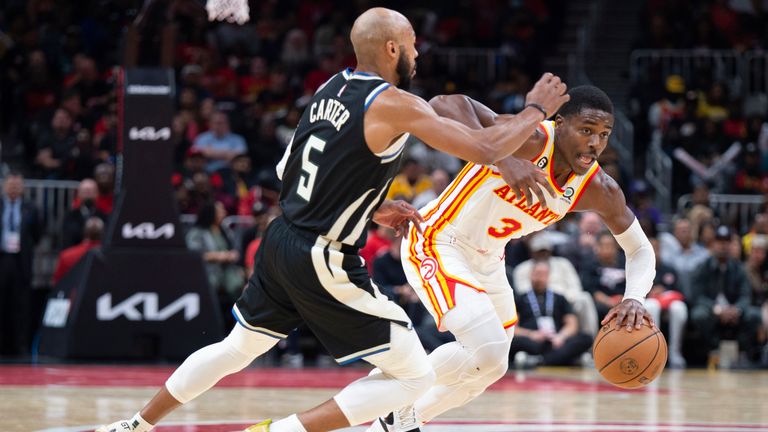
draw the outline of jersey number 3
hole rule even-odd
[[[503,226],[499,227],[489,227],[487,231],[490,236],[497,238],[504,238],[509,236],[520,230],[522,227],[521,223],[514,219],[508,218],[501,219]]]
[[[301,173],[298,186],[297,193],[301,197],[307,202],[309,202],[311,197],[318,170],[318,166],[314,163],[310,161],[310,154],[312,150],[316,150],[320,153],[323,153],[326,143],[327,142],[313,135],[308,140],[302,152],[302,163],[301,168],[303,172]]]

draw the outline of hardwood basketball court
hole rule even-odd
[[[511,372],[481,397],[464,407],[448,413],[438,422],[425,427],[423,431],[471,431],[498,432],[569,431],[740,432],[768,431],[768,371],[666,371],[650,387],[638,390],[622,390],[605,384],[594,369],[543,368],[535,371]],[[131,415],[150,397],[173,370],[169,367],[47,366],[6,366],[0,368],[0,432],[24,431],[69,432],[89,431],[95,425]],[[258,420],[269,417],[276,418],[307,408],[333,395],[338,388],[365,374],[365,368],[308,369],[280,369],[250,368],[221,382],[217,387],[175,412],[157,431],[210,432],[238,431]],[[365,431],[362,426],[349,431]]]

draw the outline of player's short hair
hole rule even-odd
[[[583,85],[572,88],[568,92],[570,100],[561,107],[558,114],[564,117],[573,115],[577,115],[584,109],[593,109],[603,111],[613,115],[614,111],[613,104],[607,94],[597,87],[588,85]]]

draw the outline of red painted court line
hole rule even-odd
[[[174,367],[154,366],[125,367],[121,366],[41,366],[5,365],[0,367],[0,386],[73,386],[96,387],[102,386],[121,387],[160,387],[173,371]],[[340,388],[366,375],[368,370],[353,368],[329,369],[302,369],[252,368],[224,378],[216,387],[327,388]],[[609,392],[641,392],[647,389],[623,390],[604,383],[531,376],[518,379],[512,376],[507,376],[492,386],[490,390],[528,392],[532,391]],[[652,390],[661,393],[669,393],[665,390]]]

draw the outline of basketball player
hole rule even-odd
[[[420,229],[414,224],[402,246],[401,257],[408,281],[433,316],[439,329],[452,332],[457,341],[438,347],[429,357],[437,375],[436,384],[412,406],[398,410],[372,424],[370,431],[412,431],[445,411],[466,404],[507,372],[509,350],[517,317],[513,293],[505,275],[504,248],[509,239],[519,238],[552,225],[571,211],[593,211],[599,214],[626,253],[627,286],[623,301],[609,312],[602,323],[606,324],[614,318],[629,331],[641,327],[643,318],[650,318],[643,306],[643,300],[650,289],[655,275],[654,251],[615,181],[601,170],[597,159],[606,147],[614,123],[613,106],[607,95],[596,87],[582,86],[568,91],[571,99],[561,108],[554,121],[544,121],[514,156],[494,165],[469,163],[445,191],[420,211],[425,220]],[[463,95],[435,97],[431,103],[439,114],[459,121],[472,128],[492,127],[501,118],[484,106]],[[534,193],[514,192],[508,184],[528,176],[534,170],[548,187],[534,187]],[[554,323],[544,311],[552,306],[533,298],[531,308],[540,313],[538,324],[541,330],[551,329],[556,340]]]
[[[228,374],[240,371],[304,321],[334,358],[342,364],[364,358],[385,373],[363,378],[346,387],[336,397],[309,411],[274,422],[266,421],[247,430],[279,432],[326,431],[370,421],[412,402],[427,391],[434,383],[434,372],[405,312],[373,286],[357,249],[363,244],[370,219],[404,233],[408,222],[421,222],[420,214],[408,204],[383,200],[397,170],[405,141],[411,133],[433,147],[477,163],[491,164],[508,156],[525,142],[540,122],[569,99],[564,84],[555,76],[546,73],[527,96],[528,107],[513,118],[500,119],[496,125],[478,131],[438,115],[427,102],[405,91],[415,72],[415,34],[408,20],[399,13],[378,7],[364,12],[353,24],[351,36],[358,62],[356,70],[341,71],[324,84],[312,98],[299,123],[293,139],[277,169],[283,181],[280,202],[284,215],[271,222],[255,258],[254,272],[244,292],[232,310],[238,322],[226,339],[193,353],[169,378],[165,385],[149,403],[131,419],[104,426],[101,431],[146,431],[172,410],[198,396]]]

